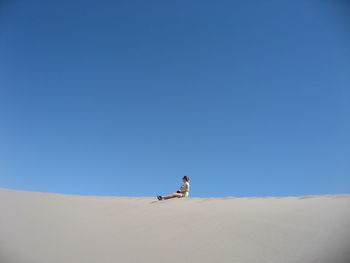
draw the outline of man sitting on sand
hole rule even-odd
[[[184,176],[182,179],[184,184],[183,184],[177,192],[169,195],[167,196],[161,197],[163,196],[157,196],[158,200],[164,200],[177,197],[178,198],[184,197],[188,197],[189,193],[190,186],[189,184],[189,180],[190,180],[188,176]]]

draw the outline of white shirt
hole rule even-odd
[[[182,193],[184,197],[188,197],[190,188],[189,182],[185,182],[180,188],[181,191],[185,191],[187,192],[182,192]]]

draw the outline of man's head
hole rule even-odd
[[[190,180],[188,176],[184,176],[182,179],[184,182],[188,182]]]

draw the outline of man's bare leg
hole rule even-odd
[[[162,198],[166,200],[167,199],[175,198],[175,197],[179,198],[182,197],[182,194],[178,193],[174,193],[172,194],[164,197]]]

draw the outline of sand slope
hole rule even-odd
[[[350,195],[327,195],[323,196],[248,198],[192,198],[157,201],[153,198],[75,196],[0,189],[0,263],[55,263],[156,262],[196,262],[279,263],[313,262],[318,263],[350,263]]]

